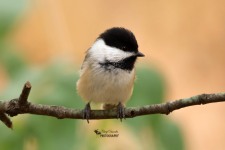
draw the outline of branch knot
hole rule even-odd
[[[202,104],[202,105],[207,104],[208,96],[208,94],[201,94],[199,97],[199,103]]]

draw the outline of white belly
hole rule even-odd
[[[82,73],[80,78],[77,83],[77,89],[78,93],[85,101],[90,102],[102,103],[113,104],[118,104],[119,102],[124,103],[129,99],[131,95],[133,90],[133,86],[135,75],[134,69],[130,72],[121,70],[122,69],[117,69],[119,70],[107,71],[103,73],[104,72],[85,71]]]

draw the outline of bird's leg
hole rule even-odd
[[[85,108],[83,110],[83,119],[86,119],[89,124],[90,114],[91,110],[90,103],[89,101],[85,106]]]
[[[119,103],[117,106],[117,118],[119,118],[122,123],[122,119],[126,119],[125,116],[125,109],[124,105],[120,102]]]

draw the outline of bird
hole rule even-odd
[[[125,105],[132,95],[133,91],[134,82],[136,78],[135,67],[135,63],[138,57],[144,57],[145,55],[138,50],[138,44],[134,34],[129,30],[123,27],[113,27],[106,30],[98,36],[91,47],[87,51],[79,72],[80,76],[76,84],[77,92],[80,96],[86,103],[86,104],[83,110],[83,119],[86,119],[89,124],[91,108],[90,103],[100,103],[103,105],[103,109],[107,110],[112,109],[117,109],[117,116],[120,120],[125,119]]]

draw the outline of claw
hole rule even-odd
[[[85,108],[83,110],[83,119],[86,119],[88,124],[89,122],[91,109],[89,101],[85,106]]]
[[[119,118],[122,123],[122,119],[126,119],[125,116],[125,109],[124,105],[120,102],[119,103],[117,106],[117,118]]]

